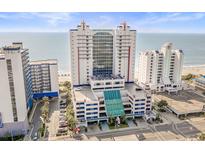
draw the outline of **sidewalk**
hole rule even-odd
[[[132,128],[136,128],[137,127],[132,120],[127,120],[127,122],[128,126]]]

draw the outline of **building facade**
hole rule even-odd
[[[166,43],[162,46],[160,51],[156,50],[150,51],[141,52],[140,55],[139,60],[138,77],[137,77],[139,85],[143,87],[145,89],[149,89],[153,91],[160,92],[168,91],[169,92],[177,92],[177,91],[182,89],[182,84],[181,77],[183,65],[183,61],[184,55],[182,51],[183,50],[176,50],[172,49],[172,43]]]
[[[71,77],[73,88],[74,86],[72,95],[75,113],[76,118],[80,125],[84,125],[86,126],[90,123],[94,123],[103,121],[107,121],[110,116],[116,118],[125,115],[132,118],[138,117],[142,117],[147,113],[151,111],[151,95],[137,85],[134,81],[135,58],[136,34],[136,30],[131,30],[129,26],[125,23],[122,24],[115,29],[91,29],[84,21],[74,29],[70,29],[71,59]]]
[[[57,97],[59,92],[58,73],[58,64],[56,59],[51,59],[49,60],[45,60],[31,61],[30,64],[31,69],[33,93],[34,93],[33,97],[36,98],[40,98],[44,96],[53,97]]]
[[[32,84],[30,68],[29,63],[29,54],[28,49],[23,49],[23,44],[19,42],[15,42],[10,46],[2,47],[0,50],[0,72],[1,76],[0,85],[0,98],[1,96],[0,105],[0,137],[7,133],[11,135],[15,135],[19,134],[26,133],[28,126],[27,114],[28,110],[32,107]]]
[[[205,76],[202,76],[202,77],[194,79],[194,84],[196,89],[201,89],[199,90],[205,91]]]
[[[136,30],[131,30],[129,26],[125,23],[122,24],[115,29],[91,29],[89,25],[83,22],[75,29],[71,29],[70,32],[71,56],[71,66],[72,64],[71,70],[72,82],[74,86],[86,85],[90,85],[90,78],[94,76],[100,76],[109,77],[113,75],[117,76],[118,75],[124,78],[126,82],[133,82],[134,80],[135,49],[136,43]]]

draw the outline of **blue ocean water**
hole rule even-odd
[[[0,46],[8,45],[15,41],[20,41],[24,43],[24,47],[29,49],[30,55],[31,60],[50,59],[57,58],[59,63],[59,68],[60,72],[69,72],[70,66],[69,33],[23,33],[0,33]],[[139,52],[148,49],[160,49],[163,43],[168,42],[173,42],[174,48],[183,49],[185,56],[184,61],[184,65],[188,66],[189,65],[200,65],[205,64],[205,34],[176,34],[154,33],[138,33],[137,35],[136,46],[137,44],[136,59],[137,59],[136,64],[137,66]]]

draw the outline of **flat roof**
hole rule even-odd
[[[126,90],[132,95],[137,98],[140,97],[146,97],[147,92],[145,91],[139,86],[135,83],[126,83],[125,86],[125,90]]]
[[[92,91],[90,86],[85,86],[78,88],[74,88],[74,94],[77,101],[82,101],[86,100],[91,101],[97,101],[97,100]]]
[[[125,79],[119,75],[103,76],[99,76],[101,75],[97,76],[91,76],[91,80],[108,80],[121,79]]]
[[[57,59],[48,59],[44,60],[39,60],[31,61],[30,64],[33,65],[47,64],[53,64],[53,63],[57,64]]]

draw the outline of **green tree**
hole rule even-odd
[[[43,106],[41,108],[41,115],[44,121],[44,122],[48,120],[49,110],[49,102],[47,101],[45,101]]]
[[[199,140],[204,141],[205,139],[205,133],[201,133],[199,137]]]
[[[127,118],[125,114],[121,116],[121,123],[125,124],[126,122],[126,120]]]
[[[69,81],[65,81],[63,85],[63,86],[69,90],[71,89],[71,83]]]
[[[76,121],[74,117],[74,116],[71,115],[67,117],[68,122],[68,126],[70,130],[73,130],[76,126]]]
[[[109,117],[109,121],[108,119],[110,125],[115,125],[115,118],[113,117]]]
[[[167,101],[163,100],[162,100],[158,102],[157,105],[159,108],[163,108],[168,106],[168,105]]]
[[[182,76],[182,80],[186,80],[189,81],[194,78],[198,77],[198,76],[190,73],[186,75],[184,75]]]
[[[44,103],[48,103],[49,101],[48,97],[44,96],[42,99],[43,104]]]

